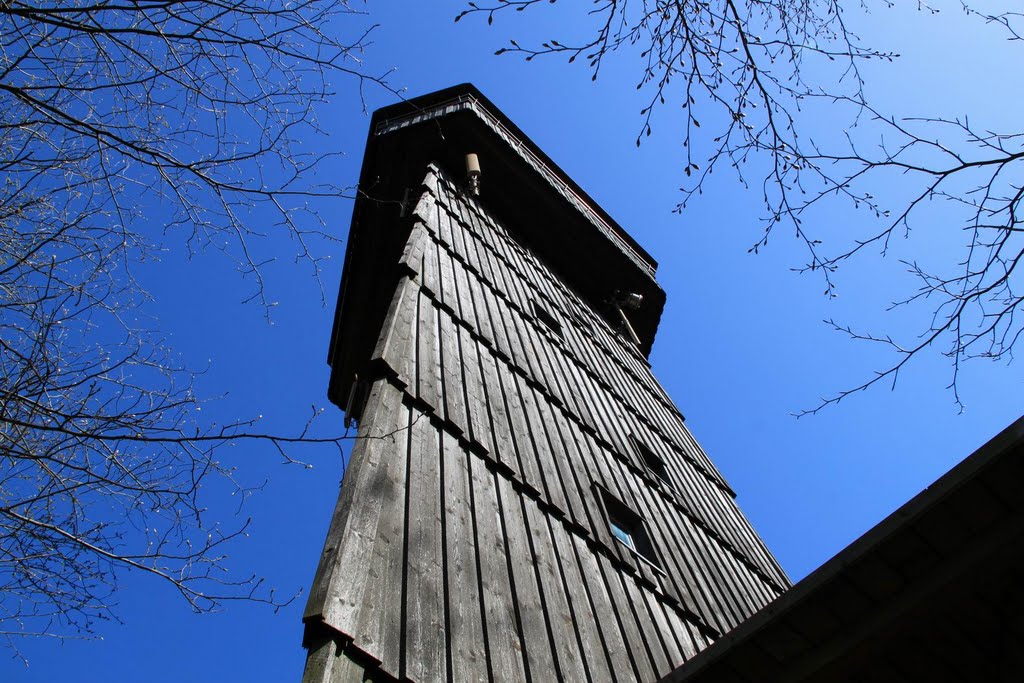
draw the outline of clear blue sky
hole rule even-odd
[[[801,261],[797,243],[781,234],[758,257],[745,253],[759,231],[759,200],[723,171],[682,217],[671,213],[682,177],[674,107],[661,111],[654,134],[639,150],[634,144],[643,100],[635,94],[635,61],[615,61],[594,84],[583,65],[492,56],[509,36],[554,36],[542,13],[487,27],[481,19],[452,24],[460,1],[370,3],[371,20],[381,25],[365,62],[372,71],[397,67],[390,81],[416,95],[468,80],[478,86],[660,262],[658,278],[669,297],[652,357],[653,369],[686,416],[689,426],[738,493],[740,504],[794,581],[805,576],[1024,412],[1019,368],[1011,364],[973,363],[962,380],[963,415],[945,388],[950,378],[945,360],[929,354],[907,369],[893,393],[883,386],[813,417],[796,420],[790,414],[866,376],[885,359],[825,328],[821,319],[834,318],[873,330],[907,331],[915,321],[884,311],[886,302],[913,285],[895,258],[854,264],[839,276],[839,299],[827,301],[817,280],[790,272]],[[207,409],[222,420],[262,413],[266,429],[287,430],[301,424],[311,404],[326,405],[326,350],[344,243],[321,245],[333,256],[324,273],[326,305],[308,271],[289,260],[294,246],[272,240],[263,248],[285,255],[267,269],[276,306],[269,325],[260,307],[239,305],[249,289],[222,259],[212,256],[185,261],[172,239],[165,259],[142,273],[157,300],[151,310],[191,366],[212,366],[201,382],[208,393],[227,396]],[[103,641],[23,642],[30,666],[0,657],[0,681],[297,681],[303,665],[301,613],[305,594],[278,612],[258,605],[230,604],[218,615],[194,615],[167,587],[127,574],[119,594],[121,623],[99,625]],[[867,42],[902,53],[898,64],[869,69],[870,88],[880,103],[906,113],[970,114],[973,121],[1012,127],[1024,105],[1019,48],[965,19],[952,6],[936,17],[911,10],[878,8],[868,20],[855,20]],[[303,453],[313,469],[281,464],[273,453],[239,446],[223,454],[243,483],[263,487],[246,500],[241,516],[252,518],[250,537],[234,549],[228,563],[239,575],[258,573],[283,596],[306,590],[311,581],[342,472],[342,458],[329,450]],[[346,153],[324,172],[342,186],[355,183],[368,124],[348,83],[339,80],[335,101],[321,113],[328,149]],[[325,205],[323,217],[332,233],[344,239],[352,205],[341,201]],[[942,258],[945,241],[922,234],[913,246],[930,258]],[[211,492],[211,508],[229,518],[238,503]],[[861,219],[843,207],[833,216],[838,230]],[[341,430],[341,412],[329,406],[326,427]],[[370,108],[393,102],[392,96],[370,92]]]

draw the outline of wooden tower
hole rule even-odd
[[[330,398],[360,425],[304,618],[308,658],[304,681],[656,681],[787,589],[788,579],[734,503],[734,494],[686,428],[681,414],[654,378],[647,361],[664,302],[652,258],[512,123],[472,86],[463,85],[380,110],[372,121],[352,223],[330,353]]]

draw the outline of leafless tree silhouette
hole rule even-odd
[[[135,322],[147,296],[134,277],[135,267],[164,246],[196,252],[219,250],[252,280],[253,298],[269,305],[260,264],[251,246],[264,236],[253,227],[255,215],[292,238],[298,260],[317,273],[319,255],[309,242],[322,237],[316,216],[305,207],[311,197],[336,195],[339,189],[314,183],[309,174],[324,157],[297,144],[318,131],[314,108],[330,94],[330,78],[342,81],[362,97],[364,87],[387,87],[384,74],[372,75],[359,60],[371,29],[346,2],[307,0],[281,4],[244,0],[10,0],[0,3],[0,355],[0,632],[13,647],[22,635],[77,637],[93,634],[97,620],[112,617],[118,575],[127,569],[149,573],[173,585],[195,610],[209,610],[228,599],[276,601],[257,579],[224,571],[223,546],[244,532],[244,520],[231,527],[205,515],[199,487],[213,478],[231,482],[231,470],[217,457],[222,445],[248,441],[269,441],[288,460],[296,444],[340,442],[337,438],[315,439],[299,425],[293,437],[261,433],[253,421],[220,426],[203,419],[193,378],[159,332]]]
[[[877,110],[868,98],[860,66],[867,60],[892,60],[899,55],[870,49],[847,26],[848,13],[866,9],[866,4],[824,0],[596,0],[584,18],[582,9],[565,33],[582,37],[553,39],[535,46],[513,42],[497,51],[533,59],[554,54],[587,61],[594,80],[608,60],[623,54],[641,58],[637,88],[649,94],[636,144],[651,133],[655,115],[667,105],[684,108],[685,183],[679,212],[700,192],[714,169],[727,165],[745,185],[758,187],[766,210],[764,230],[749,249],[757,253],[780,226],[793,231],[807,252],[803,270],[820,274],[828,297],[836,296],[833,276],[838,267],[855,256],[888,251],[892,238],[906,236],[916,225],[965,231],[963,252],[936,272],[912,260],[904,262],[921,286],[893,306],[922,307],[929,321],[908,344],[885,334],[863,333],[830,320],[829,325],[855,339],[886,345],[894,360],[859,384],[838,392],[799,414],[810,414],[880,383],[895,382],[908,361],[931,348],[949,357],[952,369],[950,387],[959,406],[958,379],[963,361],[973,358],[1009,360],[1024,327],[1014,281],[1024,250],[1021,225],[1021,195],[1024,184],[1024,132],[1001,133],[978,128],[966,118],[899,117]],[[483,15],[489,23],[507,12],[539,11],[551,3],[538,0],[499,0],[484,4],[471,3],[456,19]],[[965,4],[960,7],[968,19],[986,21],[1010,40],[1020,40],[1024,32],[1024,14],[1012,11],[983,13]],[[834,209],[836,200],[866,211],[860,233],[838,236],[828,230],[826,208]],[[824,114],[844,136],[819,141],[805,134],[811,118]],[[941,226],[924,208],[936,199],[945,202]],[[879,185],[891,191],[876,197]],[[937,11],[921,4],[924,14]]]

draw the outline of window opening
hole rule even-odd
[[[532,304],[535,317],[543,323],[547,327],[553,331],[557,336],[562,337],[563,335],[561,323],[546,309],[540,305],[534,300]]]
[[[613,537],[656,568],[660,569],[660,565],[642,519],[639,515],[624,504],[603,490],[601,492],[608,517],[609,526]]]
[[[631,436],[631,440],[635,449],[640,455],[646,467],[659,479],[666,484],[670,483],[665,462],[650,449],[649,447],[634,436]]]

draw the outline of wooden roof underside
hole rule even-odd
[[[1023,417],[787,593],[664,680],[677,682],[864,681],[1024,680],[1024,494],[1024,421]]]

